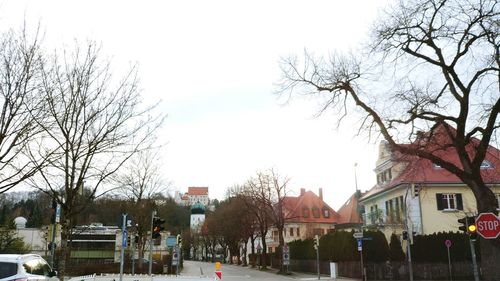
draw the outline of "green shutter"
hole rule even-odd
[[[463,210],[463,204],[462,195],[460,193],[456,193],[458,194],[455,194],[455,196],[457,200],[457,209],[459,210]]]
[[[439,193],[437,193],[436,196],[437,208],[438,210],[442,210],[444,209],[443,204],[443,194]]]

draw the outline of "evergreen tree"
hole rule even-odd
[[[396,234],[392,233],[390,240],[389,249],[389,259],[392,261],[404,261],[405,259],[405,255],[403,251],[401,243],[399,239]]]
[[[15,226],[13,221],[10,223],[0,226],[0,254],[22,254],[30,252],[29,247],[24,243],[23,239],[17,236],[15,230]]]

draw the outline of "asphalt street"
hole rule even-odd
[[[233,281],[242,280],[318,280],[317,276],[312,274],[297,273],[293,273],[290,275],[280,275],[276,274],[276,270],[261,271],[255,268],[234,265],[222,264],[221,268],[222,278],[221,280]],[[214,278],[215,264],[213,263],[190,261],[184,261],[184,268],[181,274],[183,276],[187,276],[207,278]],[[321,276],[321,280],[355,280],[353,279],[333,279],[327,276]]]

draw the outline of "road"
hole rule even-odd
[[[317,276],[310,274],[302,274],[294,273],[291,275],[278,275],[275,270],[264,271],[260,271],[254,268],[238,266],[234,265],[222,264],[221,270],[222,274],[222,281],[256,280],[317,280]],[[184,260],[184,268],[181,274],[183,276],[212,277],[214,276],[215,264],[213,263],[190,261]],[[335,280],[326,276],[322,276],[320,280]]]

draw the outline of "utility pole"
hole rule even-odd
[[[152,211],[150,228],[149,243],[150,252],[149,255],[149,263],[148,274],[151,275],[152,273],[152,259],[153,245],[153,241],[152,237],[153,233],[153,222],[154,218],[156,215],[156,210],[154,210]]]

